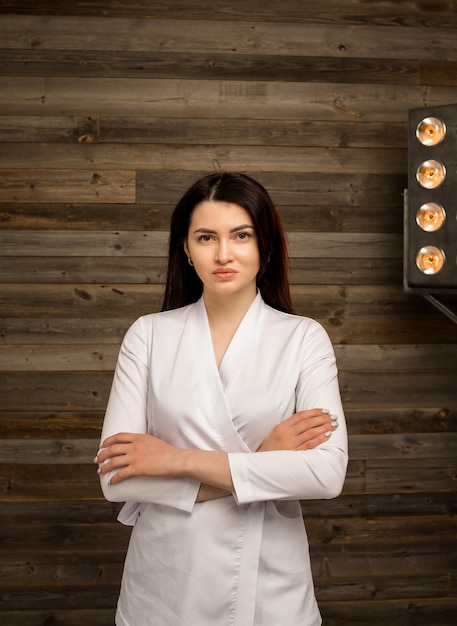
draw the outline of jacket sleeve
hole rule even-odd
[[[101,445],[106,438],[119,432],[142,433],[149,433],[147,413],[148,379],[150,372],[149,345],[152,340],[152,333],[150,329],[152,325],[151,316],[147,316],[136,321],[127,332],[121,345],[103,425],[101,439]],[[190,512],[194,505],[200,484],[196,480],[181,478],[174,479],[153,477],[132,477],[112,486],[108,483],[114,471],[104,475],[100,475],[101,488],[106,499],[112,502],[147,503],[157,503]],[[125,508],[131,511],[136,508],[131,505]]]
[[[348,459],[347,448],[347,432],[338,383],[336,363],[333,348],[326,332],[317,322],[312,322],[303,339],[303,357],[296,389],[296,411],[320,407],[328,409],[339,418],[339,425],[326,442],[314,449],[301,451],[274,451],[255,453],[229,453],[229,460],[234,488],[234,496],[239,504],[258,501],[304,499],[329,499],[338,496],[341,492],[345,477]]]

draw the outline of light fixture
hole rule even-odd
[[[430,275],[438,273],[443,267],[445,260],[444,252],[440,249],[434,246],[423,246],[418,252],[416,256],[416,263],[419,270],[426,275]]]
[[[443,121],[436,117],[424,117],[419,123],[416,129],[416,136],[421,143],[426,146],[432,146],[436,145],[442,141],[446,133],[446,127]]]
[[[440,162],[432,159],[422,162],[417,169],[416,176],[417,180],[421,186],[427,189],[434,189],[444,182],[446,175],[446,171],[444,165]]]
[[[433,232],[438,230],[443,224],[446,218],[444,208],[439,203],[433,202],[429,202],[422,205],[418,210],[416,214],[416,222],[421,229],[427,232]]]
[[[409,111],[408,124],[408,187],[405,191],[404,208],[404,287],[406,291],[417,291],[457,322],[457,314],[439,300],[444,293],[447,301],[457,295],[457,104],[450,104],[413,109]]]

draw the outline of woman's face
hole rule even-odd
[[[203,201],[195,207],[191,219],[187,239],[184,245],[185,251],[192,261],[196,272],[203,284],[204,294],[222,295],[245,294],[254,298],[256,293],[256,277],[260,267],[260,258],[256,234],[252,219],[245,209],[234,203],[215,201]]]

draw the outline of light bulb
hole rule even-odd
[[[416,222],[421,229],[427,232],[433,232],[439,230],[445,221],[446,217],[444,208],[439,203],[430,202],[422,205],[416,213]]]
[[[421,186],[428,189],[432,189],[437,187],[442,184],[446,176],[446,173],[444,165],[438,161],[434,160],[427,160],[419,166],[416,173],[416,177]]]
[[[440,249],[434,246],[423,246],[416,255],[416,264],[420,271],[427,275],[437,274],[443,267],[445,260],[444,252]]]
[[[433,146],[439,144],[444,139],[446,132],[446,128],[444,122],[438,118],[434,117],[425,117],[418,125],[416,131],[416,135],[421,144],[428,146]]]

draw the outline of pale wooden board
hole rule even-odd
[[[29,230],[10,230],[0,231],[0,256],[37,257],[62,257],[66,256],[87,257],[158,257],[167,255],[168,231],[95,231],[90,232]],[[342,261],[347,257],[353,259],[382,258],[403,258],[402,239],[401,234],[383,233],[318,233],[292,232],[287,235],[290,258],[336,258]]]
[[[385,148],[373,149],[274,146],[267,150],[261,146],[230,146],[218,144],[209,146],[136,144],[82,144],[76,145],[24,143],[10,143],[7,151],[0,152],[0,201],[21,201],[17,187],[29,186],[29,201],[41,202],[38,187],[32,196],[30,186],[39,183],[40,169],[49,170],[53,167],[64,181],[69,170],[90,170],[89,181],[102,182],[105,170],[117,172],[122,163],[126,164],[128,180],[131,181],[130,170],[164,170],[177,169],[194,171],[196,167],[206,172],[214,170],[217,163],[224,170],[250,170],[254,173],[265,171],[316,173],[327,172],[354,174],[358,173],[392,175],[405,170],[407,163],[406,150]],[[76,192],[71,201],[80,201]]]
[[[190,117],[218,119],[251,118],[339,121],[354,120],[373,122],[406,122],[408,108],[454,103],[455,99],[455,87],[437,86],[427,91],[419,86],[381,84],[373,85],[322,83],[259,81],[240,81],[153,79],[56,77],[52,78],[30,77],[25,81],[23,77],[7,76],[0,78],[0,115],[42,115],[74,116],[99,114],[121,116]]]
[[[181,52],[202,52],[206,54],[221,52],[232,54],[318,56],[329,57],[431,59],[442,60],[457,59],[454,34],[452,30],[431,27],[422,30],[421,35],[414,29],[403,29],[401,38],[397,38],[398,27],[385,25],[382,29],[362,23],[358,25],[336,24],[319,25],[300,22],[291,23],[254,21],[208,20],[193,20],[191,29],[185,19],[154,19],[150,20],[134,19],[113,20],[107,30],[105,17],[94,17],[89,21],[82,17],[28,17],[25,30],[23,17],[11,15],[3,17],[2,47],[11,49],[92,50],[155,51],[163,54]]]

